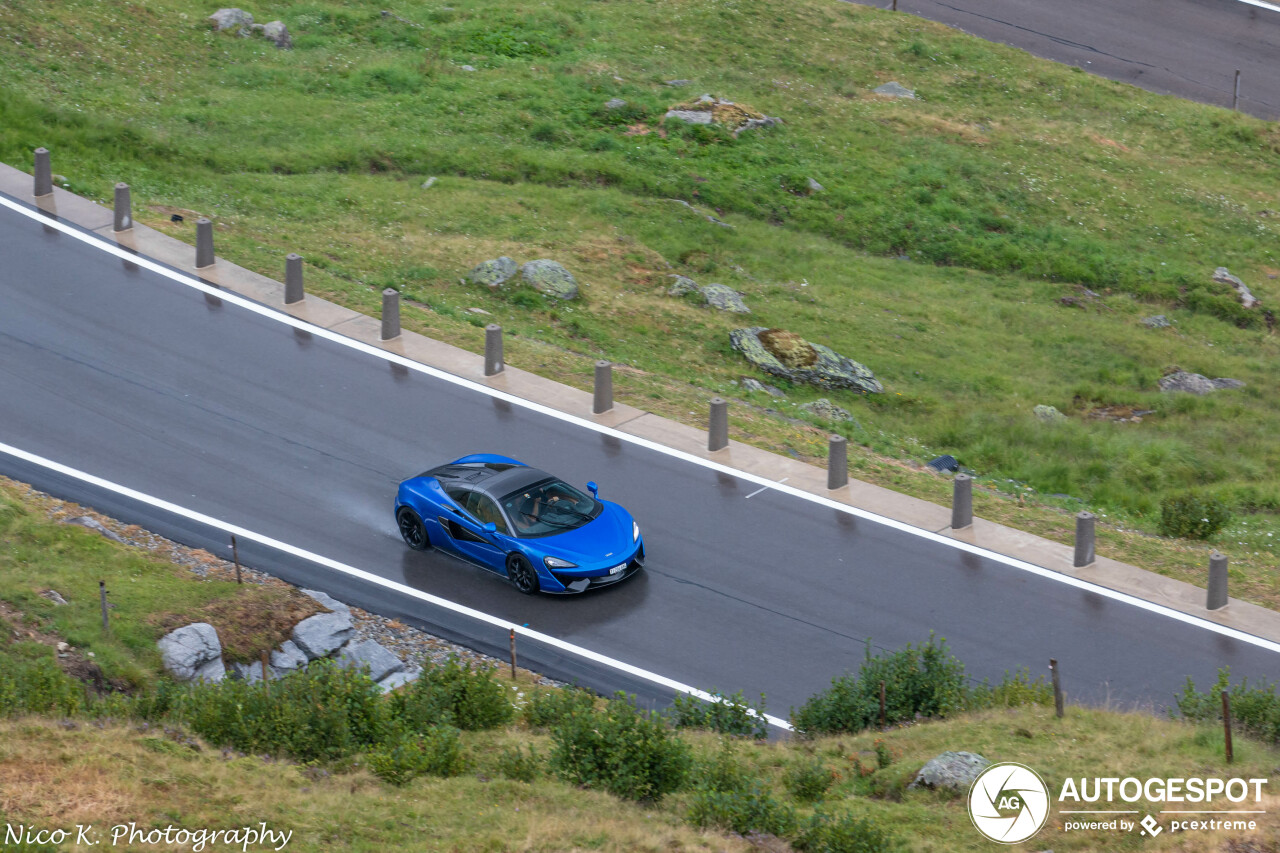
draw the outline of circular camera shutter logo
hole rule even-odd
[[[1036,772],[1021,764],[1007,762],[991,765],[976,778],[970,790],[968,801],[969,814],[976,828],[986,837],[995,842],[1011,844],[1029,839],[1043,827],[1048,817],[1050,800],[1047,786]]]

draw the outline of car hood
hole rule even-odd
[[[545,555],[557,556],[582,566],[621,559],[630,555],[634,545],[632,516],[622,506],[601,499],[602,511],[596,518],[578,528],[542,538],[522,540]]]

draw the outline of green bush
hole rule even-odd
[[[459,730],[450,726],[438,726],[419,733],[412,733],[402,730],[369,753],[367,759],[370,770],[377,776],[390,784],[401,786],[422,775],[449,776],[458,775],[464,767]]]
[[[1176,699],[1179,713],[1184,717],[1195,722],[1207,722],[1221,719],[1223,691],[1229,694],[1231,715],[1234,726],[1263,740],[1280,744],[1280,699],[1275,684],[1262,681],[1258,686],[1250,687],[1246,678],[1232,688],[1229,668],[1221,668],[1215,683],[1206,694],[1196,691],[1193,680],[1189,677],[1183,692]]]
[[[693,696],[677,695],[668,715],[677,728],[707,729],[729,735],[762,739],[768,737],[768,724],[764,715],[765,707],[763,694],[758,705],[753,708],[740,691],[727,697],[718,692],[711,693],[716,701],[708,702]]]
[[[666,794],[679,789],[686,780],[691,763],[690,748],[670,731],[661,716],[640,712],[630,697],[620,694],[602,711],[578,710],[563,718],[551,728],[553,747],[550,763],[557,775],[570,782],[603,789],[618,796],[638,801],[657,801]]]
[[[1198,495],[1194,493],[1181,493],[1165,497],[1161,503],[1160,532],[1167,536],[1200,540],[1206,540],[1221,530],[1230,520],[1231,516],[1228,508],[1222,501],[1214,497]]]
[[[702,790],[726,792],[743,792],[748,788],[754,771],[741,761],[729,742],[722,742],[721,748],[711,754],[700,757],[693,762],[690,778],[692,787]]]
[[[848,814],[833,815],[818,810],[791,841],[794,848],[805,853],[888,853],[900,849],[898,842],[890,832],[882,828],[870,818],[856,818]]]
[[[834,780],[832,773],[820,758],[812,758],[794,764],[786,770],[783,776],[784,785],[790,794],[799,802],[813,802],[820,799]]]
[[[1043,675],[1032,681],[1028,669],[1024,667],[1012,674],[1007,673],[999,684],[992,686],[985,682],[971,689],[966,706],[970,711],[986,708],[1009,708],[1035,704],[1042,705],[1049,705],[1053,703],[1053,693],[1052,688]]]
[[[745,835],[749,833],[766,833],[778,836],[787,836],[795,830],[796,818],[794,810],[767,791],[757,782],[753,782],[743,790],[722,791],[701,789],[696,791],[691,800],[687,816],[689,822],[700,827],[714,827]]]
[[[584,689],[571,686],[569,687],[533,692],[522,710],[522,716],[527,725],[535,729],[547,729],[560,722],[576,711],[591,711],[594,707],[595,695]]]
[[[41,714],[71,715],[80,711],[84,704],[84,690],[80,683],[63,672],[52,658],[42,653],[40,657],[29,658],[8,654],[0,654],[0,715]]]
[[[884,684],[886,703],[886,723],[912,721],[918,716],[945,717],[964,708],[968,697],[963,664],[947,652],[945,640],[935,640],[932,634],[928,641],[918,648],[908,644],[903,650],[872,657],[869,643],[866,657],[857,676],[848,675],[833,679],[831,688],[813,697],[792,715],[792,722],[798,731],[808,734],[856,732],[878,725],[880,716],[879,707],[880,685]]]
[[[528,753],[524,752],[518,744],[515,748],[505,747],[496,759],[496,769],[499,774],[510,779],[526,782],[532,782],[541,774],[541,760],[535,748],[530,746]]]
[[[410,687],[392,694],[390,701],[391,715],[419,732],[436,725],[451,725],[464,730],[483,730],[505,725],[514,718],[514,708],[511,702],[511,691],[495,680],[493,667],[473,669],[451,658],[443,665],[427,668]]]

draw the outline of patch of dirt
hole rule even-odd
[[[1108,138],[1092,133],[1090,133],[1085,136],[1095,143],[1103,146],[1113,148],[1123,152],[1128,152],[1131,150],[1124,145]]]
[[[780,329],[768,329],[759,333],[757,337],[761,344],[786,367],[796,369],[812,365],[818,361],[817,353],[809,343],[795,333]]]
[[[258,661],[262,650],[271,650],[290,638],[294,625],[311,616],[326,611],[323,606],[293,587],[264,589],[256,585],[254,595],[234,596],[216,600],[196,611],[153,614],[147,621],[165,632],[196,622],[207,622],[216,628],[226,660],[250,663]]]

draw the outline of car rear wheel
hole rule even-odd
[[[507,561],[507,570],[508,578],[515,588],[522,593],[529,595],[539,592],[540,584],[535,570],[526,557],[520,554],[511,554]]]
[[[399,531],[406,545],[412,549],[420,551],[428,550],[430,543],[427,532],[420,517],[410,508],[406,506],[399,509],[396,516]]]

